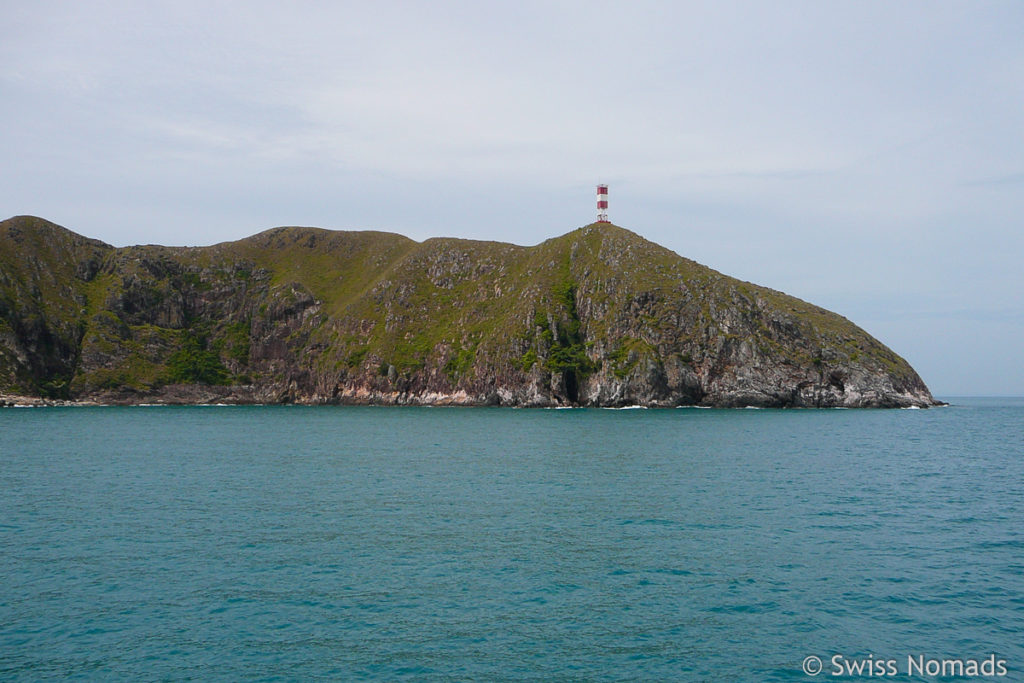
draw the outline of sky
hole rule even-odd
[[[783,291],[844,315],[905,357],[937,396],[1024,394],[1024,40],[1024,4],[1015,1],[701,2],[198,2],[0,1],[0,217],[34,214],[110,244],[204,245],[238,239],[281,224],[397,232],[419,240],[443,235],[533,245],[594,221],[596,183],[609,184],[610,221],[728,275]]]

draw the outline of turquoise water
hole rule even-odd
[[[0,678],[115,680],[343,680],[360,678],[434,680],[812,680],[800,670],[805,656],[819,656],[830,681],[831,657],[897,659],[901,680],[963,680],[906,676],[906,656],[1005,660],[1009,681],[1024,675],[1024,399],[962,400],[948,408],[915,411],[771,410],[553,410],[310,407],[200,407],[7,409],[0,415]]]

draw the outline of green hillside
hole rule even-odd
[[[892,406],[933,404],[927,388],[906,361],[842,317],[776,291],[729,278],[611,224],[592,224],[533,247],[445,238],[417,242],[391,233],[330,231],[313,228],[276,228],[239,241],[198,248],[147,246],[114,248],[31,216],[0,222],[0,393],[107,402],[167,402],[440,403],[527,405],[651,405]]]

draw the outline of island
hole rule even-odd
[[[37,217],[19,216],[0,223],[0,404],[18,402],[300,404],[487,405],[530,407],[926,407],[938,404],[916,371],[901,357],[847,319],[784,293],[728,277],[610,223],[593,223],[533,246],[449,238],[416,241],[395,233],[281,226],[238,241],[202,247],[136,246],[117,248]]]

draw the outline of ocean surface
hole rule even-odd
[[[521,410],[494,408],[229,407],[49,408],[0,410],[0,680],[573,680],[764,681],[859,680],[870,676],[837,667],[895,665],[887,680],[969,680],[948,667],[946,677],[908,671],[908,656],[927,667],[942,660],[1004,661],[1006,676],[974,679],[1024,681],[1024,399],[950,399],[952,407],[926,410]],[[817,656],[823,668],[814,679],[803,671]]]

